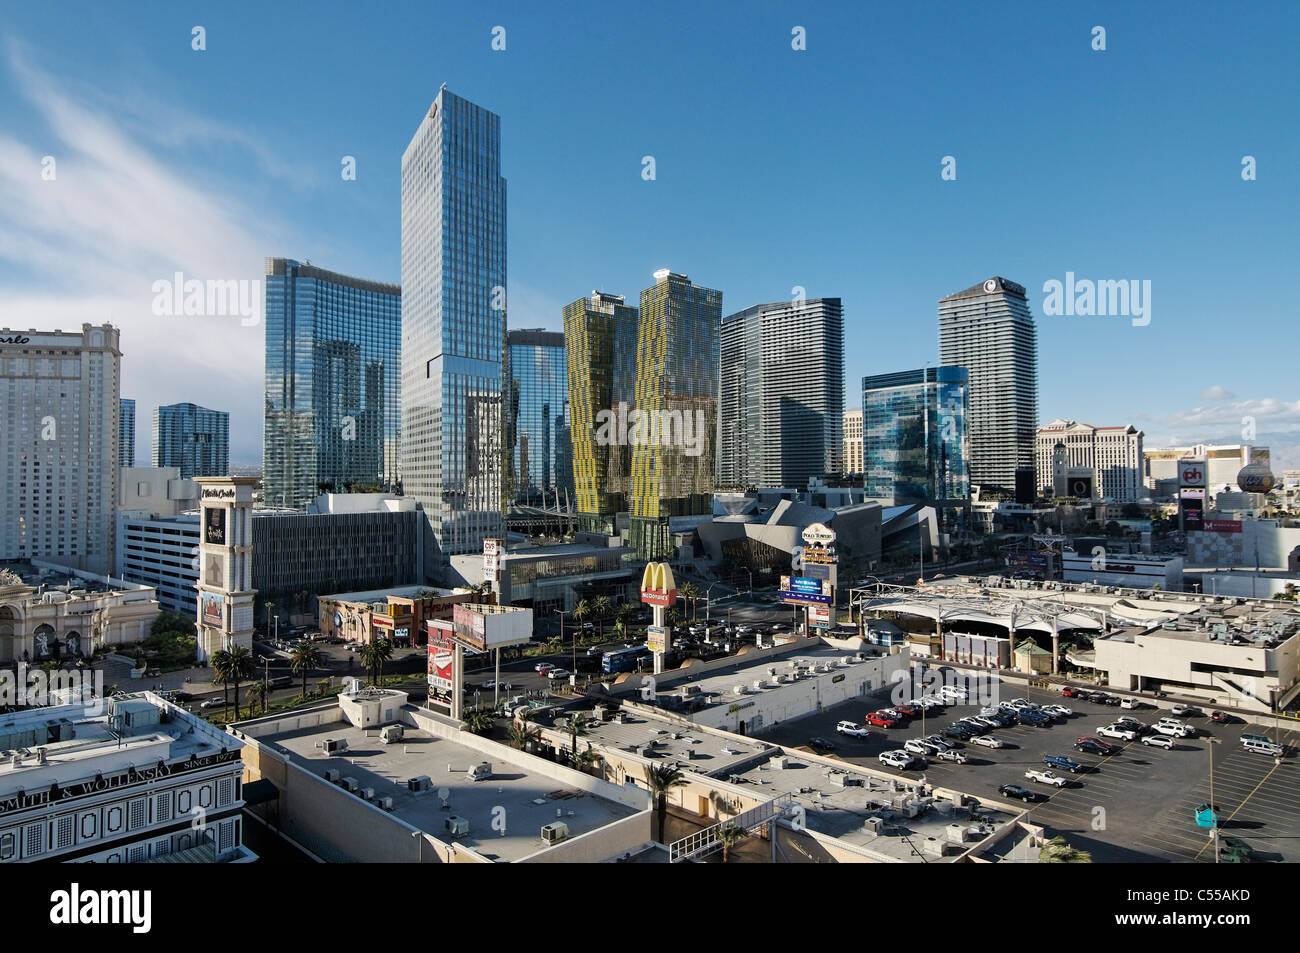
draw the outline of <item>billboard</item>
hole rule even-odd
[[[828,580],[821,580],[805,576],[781,576],[780,581],[780,597],[785,603],[830,605],[833,587]]]
[[[836,533],[822,523],[818,522],[811,524],[802,531],[802,540],[811,546],[828,546],[836,540]]]
[[[1204,499],[1185,497],[1181,501],[1181,507],[1183,519],[1183,528],[1185,532],[1199,531],[1203,529]]]
[[[1207,467],[1204,461],[1183,459],[1177,462],[1177,474],[1180,487],[1195,487],[1204,488],[1207,484]]]
[[[219,552],[209,552],[206,556],[204,563],[204,582],[208,585],[223,588],[228,588],[225,583],[225,562],[223,554]]]
[[[1071,476],[1067,478],[1067,495],[1081,499],[1092,499],[1093,495],[1093,478],[1090,476]]]
[[[1242,522],[1239,520],[1207,519],[1203,521],[1203,527],[1205,531],[1223,533],[1242,533]]]
[[[478,651],[486,651],[504,646],[521,644],[531,639],[533,614],[531,609],[497,605],[457,603],[453,610],[452,627],[458,642]]]
[[[811,627],[816,628],[828,629],[832,626],[830,608],[825,606],[811,606],[809,610],[808,620]]]
[[[431,692],[448,697],[455,690],[455,657],[456,643],[448,630],[431,626],[428,642],[428,683]]]
[[[491,538],[483,540],[483,572],[486,579],[496,580],[499,566],[499,557],[502,549],[500,539]]]
[[[671,569],[666,563],[647,563],[641,583],[641,601],[647,605],[668,607],[675,604],[677,600],[675,581]]]
[[[200,602],[201,614],[200,618],[203,625],[221,627],[224,622],[224,599],[222,595],[211,593],[202,593]]]
[[[226,546],[226,523],[227,509],[220,507],[203,509],[203,539],[206,544]]]

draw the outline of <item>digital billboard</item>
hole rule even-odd
[[[226,519],[227,509],[220,507],[204,508],[204,542],[213,545],[226,545]]]
[[[218,594],[203,593],[201,597],[201,622],[205,625],[221,627],[224,621],[224,597]]]

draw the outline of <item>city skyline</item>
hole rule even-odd
[[[708,26],[726,14],[710,11],[689,37],[633,12],[612,26],[637,32],[648,51],[672,56],[679,76],[655,76],[628,100],[636,109],[701,79],[709,43],[759,51],[764,70],[725,81],[707,115],[697,131],[672,118],[668,128],[594,144],[582,163],[571,164],[546,129],[625,114],[626,81],[574,94],[567,76],[538,109],[529,103],[540,57],[553,27],[526,10],[502,15],[511,37],[507,51],[493,52],[488,28],[471,15],[449,12],[435,70],[398,68],[361,81],[323,76],[318,102],[299,103],[294,136],[275,128],[269,107],[234,98],[244,80],[218,78],[208,65],[235,51],[249,63],[285,29],[269,23],[265,38],[248,40],[239,12],[209,18],[207,51],[191,51],[188,32],[140,14],[110,18],[89,6],[56,51],[40,42],[46,15],[35,9],[15,13],[12,42],[0,54],[0,81],[15,92],[4,105],[7,187],[27,193],[2,215],[20,241],[0,250],[0,286],[13,311],[0,324],[51,329],[109,320],[123,329],[123,388],[146,407],[185,397],[212,404],[231,392],[233,462],[260,460],[262,416],[255,371],[264,329],[219,316],[195,320],[150,313],[152,283],[178,272],[204,279],[258,280],[263,257],[286,252],[344,273],[398,281],[399,157],[412,113],[444,81],[511,124],[501,174],[514,180],[512,326],[555,329],[574,287],[638,287],[646,271],[664,265],[704,275],[736,305],[789,298],[795,286],[844,299],[847,381],[938,360],[929,326],[934,300],[987,274],[1008,274],[1023,283],[1040,332],[1040,425],[1057,418],[1133,423],[1155,444],[1239,441],[1248,416],[1279,467],[1300,464],[1300,401],[1290,400],[1283,356],[1260,352],[1251,368],[1209,360],[1199,343],[1247,320],[1264,326],[1282,317],[1272,276],[1286,272],[1285,229],[1297,201],[1275,174],[1296,133],[1269,122],[1271,111],[1200,76],[1197,57],[1226,55],[1212,44],[1221,12],[1208,8],[1199,27],[1166,26],[1180,42],[1149,45],[1150,25],[1137,13],[1110,11],[1110,49],[1090,50],[1087,24],[1054,11],[1020,11],[1013,40],[1028,66],[1067,56],[1088,76],[1085,90],[1049,76],[1042,92],[1026,92],[998,73],[955,93],[947,83],[985,63],[989,54],[963,45],[981,16],[960,11],[949,24],[915,11],[890,12],[872,28],[899,42],[880,64],[883,70],[915,51],[919,26],[950,55],[948,70],[860,113],[836,86],[863,50],[882,51],[864,22],[837,29],[834,11],[807,18],[808,49],[790,50],[790,26],[774,14],[747,18],[720,42]],[[811,158],[777,145],[763,160],[745,156],[727,139],[777,89],[799,125],[820,128],[840,110],[842,146]],[[1118,317],[1045,314],[1048,286],[1078,279],[1151,281],[1149,325]],[[1049,135],[999,140],[977,102],[997,102],[1000,115],[1029,119],[1052,96],[1100,118],[1066,155]],[[1135,113],[1124,99],[1129,78],[1167,72],[1140,108],[1168,117],[1144,161],[1119,160],[1106,145]],[[1255,77],[1285,81],[1281,30],[1233,21]],[[765,232],[744,199],[755,190],[771,189],[797,203],[801,215]],[[602,227],[598,241],[577,224],[573,208],[597,202],[611,221],[648,221],[646,228]],[[1112,375],[1143,375],[1144,389],[1098,388],[1072,369],[1089,360]],[[1233,118],[1189,144],[1179,132],[1194,113],[1183,99]],[[58,178],[33,191],[18,170],[48,154],[58,160]],[[705,237],[684,233],[670,224],[697,206],[718,224]],[[70,287],[58,248],[66,234],[89,278]],[[1189,204],[1216,221],[1216,242],[1204,243],[1184,221]],[[141,226],[123,242],[125,222],[109,221],[104,209],[137,208]],[[390,30],[362,23],[358,42],[408,43]],[[97,211],[78,204],[92,181],[114,190]],[[142,67],[107,62],[102,47],[133,51]],[[882,123],[895,137],[882,149],[863,137]],[[1241,158],[1259,158],[1259,180],[1242,180]],[[339,178],[339,161],[349,155],[358,163],[355,181]],[[329,115],[326,132],[302,130],[304,118]],[[360,99],[368,108],[325,110],[324,103]],[[874,211],[861,224],[846,219],[865,200]],[[941,179],[943,157],[956,157],[956,179]],[[204,357],[223,347],[233,359],[211,367]],[[195,151],[216,144],[218,156],[194,162]],[[655,159],[655,179],[643,179],[645,156]],[[914,120],[893,117],[925,99]],[[87,85],[91,74],[111,77],[99,90]],[[927,238],[942,227],[943,255]],[[204,369],[197,393],[182,385]]]

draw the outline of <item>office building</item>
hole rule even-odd
[[[1034,467],[1035,458],[1035,433],[1037,426],[1037,354],[1036,329],[1024,287],[997,276],[939,301],[940,364],[964,367],[969,371],[969,480],[984,491],[1015,492],[1017,466]]]
[[[0,329],[0,559],[44,559],[77,569],[107,573],[113,551],[113,508],[116,500],[120,453],[118,444],[120,379],[119,330],[111,325],[84,325],[76,332]]]
[[[1099,427],[1062,419],[1055,419],[1036,432],[1036,489],[1043,493],[1049,486],[1053,487],[1053,495],[1073,495],[1068,493],[1056,493],[1056,474],[1062,468],[1091,468],[1095,473],[1094,496],[1115,502],[1134,502],[1145,495],[1143,484],[1143,432],[1131,426]],[[1057,465],[1055,453],[1057,443],[1064,447],[1063,457]]]
[[[630,448],[598,435],[598,424],[621,404],[631,404],[635,395],[635,367],[638,308],[626,306],[623,296],[594,291],[588,296],[566,305],[563,311],[568,370],[570,431],[572,439],[574,502],[580,530],[613,536],[617,512],[627,510],[626,495],[630,485]]]
[[[152,467],[179,467],[181,478],[188,480],[198,476],[227,475],[229,467],[229,413],[187,403],[156,407],[154,418],[153,434]]]
[[[687,276],[664,269],[654,272],[655,284],[641,293],[637,343],[634,403],[643,427],[630,427],[626,440],[619,433],[619,442],[631,445],[630,542],[640,559],[660,559],[675,555],[672,519],[710,514],[715,480],[718,381],[722,292],[693,285]]]
[[[843,429],[844,434],[843,451],[843,469],[846,474],[861,474],[864,470],[863,447],[863,411],[859,409],[845,411]]]
[[[809,478],[838,472],[842,469],[844,365],[842,305],[838,297],[759,304],[723,318],[720,334],[718,485],[735,487],[764,486],[805,486]]]
[[[3,737],[14,755],[0,762],[0,862],[135,863],[248,863],[258,858],[242,844],[243,773],[242,740],[148,691],[27,709],[8,715]]]
[[[864,377],[862,381],[862,416],[864,485],[866,496],[901,503],[930,501],[949,507],[966,505],[970,495],[969,456],[969,387],[967,370],[963,367],[940,366]]]
[[[481,550],[482,539],[502,536],[504,502],[503,352],[506,342],[506,183],[500,172],[500,121],[497,115],[451,93],[443,86],[402,156],[402,432],[400,468],[405,493],[421,503],[444,567],[447,554]]]
[[[119,465],[123,467],[133,467],[135,463],[135,449],[136,407],[134,399],[120,398],[119,403]]]
[[[266,337],[263,499],[268,506],[304,508],[322,492],[393,491],[399,487],[401,304],[401,286],[340,274],[281,257],[266,261],[265,296]]]
[[[547,503],[547,499],[567,501],[573,494],[572,441],[570,434],[568,372],[564,333],[539,330],[511,330],[508,335],[507,376],[509,383],[509,402],[508,466],[515,498]]]

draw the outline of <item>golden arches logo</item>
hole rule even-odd
[[[675,589],[675,580],[669,564],[663,563],[653,563],[648,563],[644,571],[641,586],[642,590],[669,591]]]

